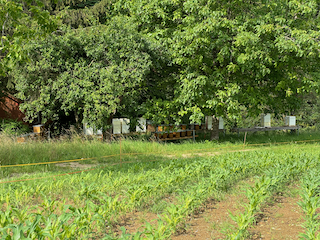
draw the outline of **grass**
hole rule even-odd
[[[120,159],[119,155],[120,151],[120,142],[116,141],[108,143],[93,139],[88,140],[79,135],[73,135],[62,140],[44,141],[34,141],[23,143],[17,143],[15,139],[9,136],[0,135],[0,165],[9,165],[61,161],[76,159],[94,158],[95,159],[81,160],[79,164],[104,164],[119,163]],[[214,152],[223,153],[229,151],[243,149],[243,142],[244,134],[240,134],[240,138],[236,133],[232,133],[225,136],[221,136],[219,141],[210,141],[201,137],[194,143],[190,140],[178,141],[163,143],[153,142],[146,140],[136,140],[128,139],[121,141],[121,145],[122,161],[138,161],[142,162],[147,161],[151,158],[154,160],[164,160],[166,155],[178,157],[195,154],[205,154],[209,152]],[[266,134],[261,132],[255,133],[248,133],[246,141],[246,148],[253,148],[264,147],[264,145],[254,145],[257,144],[264,144],[269,147],[278,144],[291,142],[293,144],[298,141],[320,140],[320,132],[303,132],[299,135],[279,131]],[[0,168],[0,177],[7,177],[15,174],[19,174],[39,172],[48,172],[63,171],[66,169],[52,164],[44,164],[46,165],[20,167]]]
[[[78,232],[89,237],[94,229],[94,235],[100,239],[103,234],[116,235],[114,231],[118,223],[117,218],[139,211],[157,212],[165,223],[165,228],[161,228],[160,220],[149,228],[145,226],[146,232],[154,236],[164,234],[161,230],[166,229],[171,232],[179,231],[186,226],[185,219],[209,198],[219,196],[223,200],[223,195],[233,189],[239,189],[236,186],[246,180],[257,179],[264,174],[278,173],[279,179],[279,184],[284,185],[281,181],[281,173],[289,171],[286,166],[295,166],[307,171],[309,167],[318,166],[318,158],[320,151],[317,144],[300,144],[298,148],[294,145],[259,147],[255,151],[226,153],[214,156],[196,156],[185,158],[178,156],[188,150],[203,153],[204,149],[213,148],[223,153],[224,149],[244,149],[241,142],[234,144],[229,141],[211,142],[207,141],[159,144],[154,142],[125,140],[121,144],[123,153],[139,152],[144,154],[134,156],[124,155],[122,161],[132,160],[133,163],[124,163],[120,165],[108,165],[86,172],[71,175],[53,176],[70,170],[63,169],[51,164],[43,166],[30,166],[34,178],[45,177],[41,180],[0,184],[0,202],[3,211],[10,213],[10,209],[18,209],[12,215],[15,220],[18,216],[16,213],[38,211],[41,216],[39,227],[45,227],[48,222],[60,217],[58,233],[62,233],[61,229],[66,229],[62,217],[70,217],[69,221],[70,225],[76,227]],[[56,156],[64,160],[69,157],[84,157],[79,154],[87,154],[86,156],[98,156],[97,164],[104,164],[102,156],[106,154],[116,154],[120,149],[119,142],[103,143],[96,141],[83,141],[80,137],[68,140],[48,142],[36,142],[24,144],[18,144],[13,141],[4,143],[11,148],[11,161],[24,162],[33,157],[33,161],[46,161],[52,156],[48,153],[57,152]],[[30,167],[8,168],[17,171],[18,175],[12,176],[13,172],[6,173],[13,179],[31,178],[29,174],[23,171]],[[37,220],[35,215],[27,215],[22,222],[33,221]],[[107,228],[102,220],[101,215],[114,225]],[[117,155],[114,159],[108,159],[109,163],[120,161]],[[57,209],[50,209],[52,201]],[[289,172],[292,177],[300,175]],[[165,154],[177,155],[169,158]],[[87,230],[81,233],[81,226]],[[92,217],[97,219],[101,222],[95,222]],[[68,205],[70,209],[64,210]],[[62,150],[63,154],[57,155]],[[6,154],[1,153],[4,158]],[[25,208],[30,205],[30,209]],[[5,226],[14,226],[9,224]]]

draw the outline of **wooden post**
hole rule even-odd
[[[245,132],[244,140],[244,144],[243,147],[245,147],[246,140],[247,132]]]
[[[213,116],[212,128],[211,135],[210,139],[213,140],[219,140],[219,118],[218,118],[215,116]]]

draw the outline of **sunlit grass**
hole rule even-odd
[[[168,157],[189,157],[194,155],[219,154],[232,151],[265,147],[271,147],[275,146],[285,148],[290,148],[290,144],[299,144],[299,148],[306,144],[314,143],[309,140],[320,140],[320,132],[304,132],[299,135],[282,132],[275,132],[263,133],[259,133],[248,133],[246,139],[246,146],[243,146],[244,134],[240,134],[232,133],[225,136],[221,133],[219,141],[211,141],[200,136],[195,143],[191,140],[161,142],[149,141],[147,137],[139,140],[129,139],[125,139],[109,142],[105,142],[95,139],[87,139],[80,135],[74,134],[70,136],[66,136],[56,140],[46,141],[28,141],[24,143],[18,143],[15,137],[4,135],[0,135],[0,165],[9,165],[39,163],[56,161],[75,160],[80,159],[79,164],[101,164],[120,163],[120,157],[119,155],[121,147],[121,161],[142,162],[151,160],[164,159]],[[3,168],[0,168],[0,176],[5,177],[18,173],[20,174],[38,172],[56,171],[67,170],[53,164],[44,164],[46,165]],[[299,143],[306,140],[306,143]],[[82,160],[88,158],[94,159]]]

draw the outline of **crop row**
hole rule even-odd
[[[255,218],[255,214],[260,210],[260,206],[264,203],[267,198],[272,196],[273,192],[274,193],[290,182],[299,178],[304,173],[309,171],[309,168],[314,168],[319,167],[319,162],[317,158],[310,159],[298,158],[293,161],[288,161],[284,163],[278,163],[273,167],[267,170],[260,178],[252,187],[248,187],[245,194],[248,200],[248,203],[245,203],[244,206],[245,211],[237,215],[230,214],[231,217],[237,225],[236,231],[228,236],[228,239],[236,240],[237,239],[242,239],[247,233],[247,228],[254,222]]]
[[[52,238],[59,239],[71,239],[75,236],[86,238],[96,237],[110,239],[118,237],[111,232],[119,222],[119,218],[131,212],[143,209],[150,209],[150,206],[159,206],[153,209],[160,215],[155,224],[146,223],[138,232],[133,235],[123,232],[122,236],[117,238],[129,239],[143,236],[149,239],[167,238],[172,234],[184,228],[186,224],[185,220],[209,198],[221,191],[226,191],[240,180],[252,176],[278,176],[279,181],[272,180],[272,186],[289,181],[297,173],[306,171],[319,161],[313,154],[304,155],[295,151],[284,154],[276,154],[267,152],[259,152],[230,154],[204,159],[179,159],[164,163],[142,163],[121,167],[111,167],[103,171],[63,177],[41,183],[19,183],[3,185],[0,191],[0,200],[3,205],[0,223],[0,232],[8,239],[16,234],[32,239]],[[171,195],[172,202],[164,200]],[[266,189],[270,190],[269,185]]]
[[[320,179],[319,172],[314,169],[307,173],[301,180],[301,186],[302,186],[300,195],[302,199],[298,204],[303,209],[305,222],[304,224],[305,232],[300,235],[304,239],[309,240],[313,240],[320,239],[320,235],[318,234],[320,223],[319,218],[320,214],[317,213],[317,211],[320,207],[320,188],[319,190],[320,183]]]

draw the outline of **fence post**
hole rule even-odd
[[[245,132],[244,141],[243,149],[245,147],[246,141],[247,132]]]

